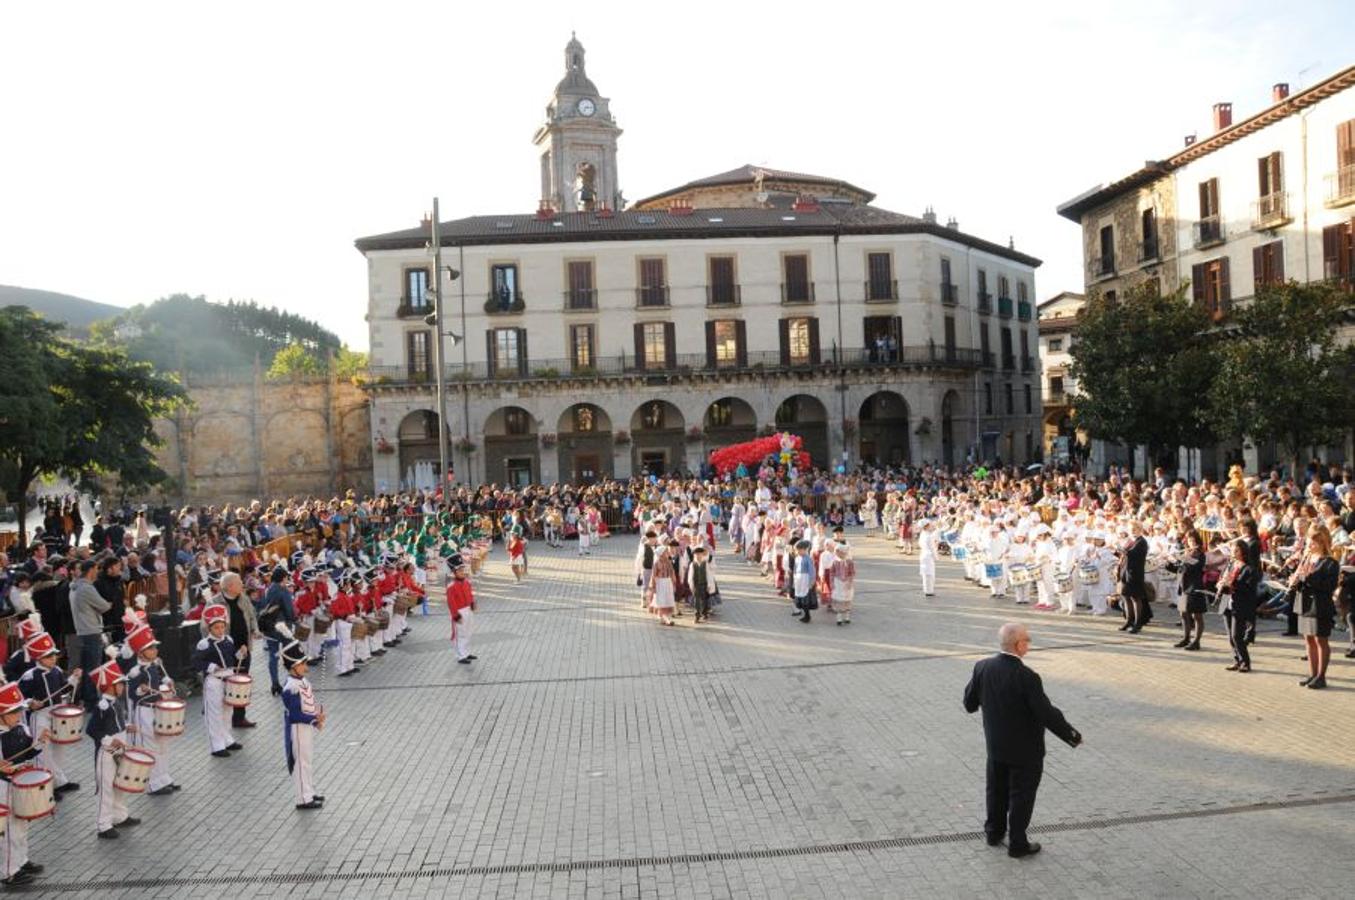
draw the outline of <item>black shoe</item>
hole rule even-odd
[[[1300,687],[1308,687],[1309,683],[1315,680],[1315,676],[1310,676],[1298,682]]]
[[[34,880],[34,875],[22,869],[17,872],[8,878],[3,879],[3,884],[7,886],[13,886],[24,885],[30,883]],[[117,833],[110,828],[111,835],[101,832],[99,836],[102,837],[108,836],[117,837]]]
[[[1134,626],[1129,629],[1129,634],[1137,634],[1141,632],[1141,626]]]
[[[1004,839],[1004,835],[986,835],[986,841],[988,846],[993,847],[1001,846]]]
[[[1122,632],[1129,631],[1132,626],[1127,622],[1118,629],[1118,630]]]
[[[475,660],[479,658],[476,655],[472,654],[468,654],[466,658],[470,660]]]
[[[1307,687],[1310,689],[1326,689],[1327,684],[1324,676],[1318,676],[1318,677],[1308,682]]]
[[[170,794],[174,791],[173,785],[166,785],[158,789],[147,792],[149,796],[160,796]]]
[[[31,862],[25,862],[20,868],[20,872],[26,872],[32,875],[36,875],[42,873],[46,868],[42,865]]]
[[[1173,647],[1179,649],[1187,647],[1190,642],[1190,638],[1183,638],[1183,639],[1174,644]]]
[[[245,729],[257,727],[255,722],[245,719],[232,724],[232,727],[237,728],[245,728]]]
[[[325,797],[323,795],[315,794],[313,796],[313,800],[317,802],[322,803],[325,801]]]
[[[315,799],[306,803],[296,804],[296,809],[301,810],[318,809],[323,806],[322,802]]]
[[[281,685],[277,684],[273,684],[271,687],[271,694],[274,696],[280,695],[282,693],[282,689]]]
[[[210,754],[214,757],[221,758],[226,758],[231,756],[230,750],[223,749],[222,750],[214,751]]]
[[[468,657],[456,660],[458,664],[469,664],[473,661]]]
[[[1345,658],[1355,659],[1355,649],[1351,649],[1344,654]]]
[[[1201,648],[1200,642],[1196,641],[1184,648],[1189,651],[1199,651]]]
[[[98,832],[98,838],[103,839],[116,839],[120,837],[119,833],[116,830],[116,828],[110,828],[106,830]]]
[[[129,827],[133,827],[141,823],[141,819],[129,816],[120,822],[115,823],[115,828]]]
[[[173,792],[177,792],[181,790],[182,786],[176,783],[169,786]]]
[[[1249,664],[1243,664],[1236,670],[1240,673],[1248,673],[1252,671]]]
[[[1227,671],[1238,671],[1240,668],[1240,664],[1236,662],[1224,668]]]
[[[65,793],[72,791],[79,790],[80,784],[76,782],[67,782],[66,784],[56,787],[54,790],[55,795],[59,796]]]
[[[1041,849],[1041,844],[1037,842],[1032,842],[1023,848],[1013,848],[1009,847],[1008,852],[1009,857],[1016,858],[1021,858],[1031,856],[1039,853]]]
[[[227,746],[226,750],[231,751],[238,751],[243,750],[243,746],[238,742],[233,742]]]
[[[351,676],[356,671],[351,669],[344,672],[338,673],[337,677],[344,677]]]

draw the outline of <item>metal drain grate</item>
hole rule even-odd
[[[412,879],[441,879],[510,874],[550,874],[597,870],[636,869],[856,853],[864,853],[976,841],[984,837],[982,830],[805,845],[793,847],[747,849],[688,854],[565,861],[339,873],[312,872],[251,876],[218,876],[39,883],[18,889],[30,893],[62,893],[83,891],[277,884],[304,884]],[[1069,832],[1259,812],[1350,803],[1355,802],[1355,793],[1314,797],[1042,825],[1031,828],[1031,833],[1044,834]]]

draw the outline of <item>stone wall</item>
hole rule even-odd
[[[303,379],[278,382],[265,380],[257,370],[210,378],[184,378],[194,406],[156,424],[156,430],[165,442],[158,454],[160,465],[174,479],[164,499],[169,502],[208,505],[307,495],[330,497],[352,488],[361,495],[372,490],[372,444],[369,402],[365,393],[350,382],[325,379]]]

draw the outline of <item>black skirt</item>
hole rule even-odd
[[[1333,629],[1334,621],[1333,617],[1323,615],[1313,616],[1299,615],[1298,620],[1298,634],[1305,636],[1312,636],[1320,638],[1329,638]]]
[[[1211,595],[1205,591],[1197,590],[1187,591],[1186,598],[1185,612],[1192,613],[1203,613],[1207,612]]]

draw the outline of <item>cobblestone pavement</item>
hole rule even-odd
[[[716,558],[725,602],[716,624],[662,629],[642,613],[631,573],[632,538],[606,540],[593,558],[534,545],[528,582],[514,585],[500,549],[480,582],[474,666],[455,665],[442,608],[415,622],[411,638],[355,678],[313,677],[332,724],[319,738],[315,765],[325,810],[297,812],[283,762],[278,705],[264,687],[251,710],[261,727],[239,734],[247,749],[227,760],[210,759],[195,698],[188,733],[175,748],[182,793],[133,799],[130,811],[146,821],[116,842],[95,841],[92,754],[87,743],[70,756],[83,788],[32,829],[32,856],[49,868],[31,892],[108,897],[334,896],[598,897],[945,897],[996,891],[1011,897],[1335,896],[1348,887],[1355,836],[1355,667],[1338,657],[1326,693],[1298,689],[1300,644],[1264,624],[1251,676],[1224,672],[1230,658],[1217,620],[1201,654],[1172,650],[1176,632],[1156,626],[1129,637],[1112,620],[1044,614],[987,599],[942,560],[937,598],[922,599],[915,564],[879,541],[859,540],[860,572],[854,624],[837,628],[826,615],[802,626],[752,570],[723,552]],[[997,626],[1009,617],[1030,621],[1036,646],[1029,660],[1087,743],[1075,752],[1052,738],[1034,823],[1046,852],[1018,862],[982,842],[984,755],[980,721],[963,712],[959,697],[974,660],[991,652]]]

